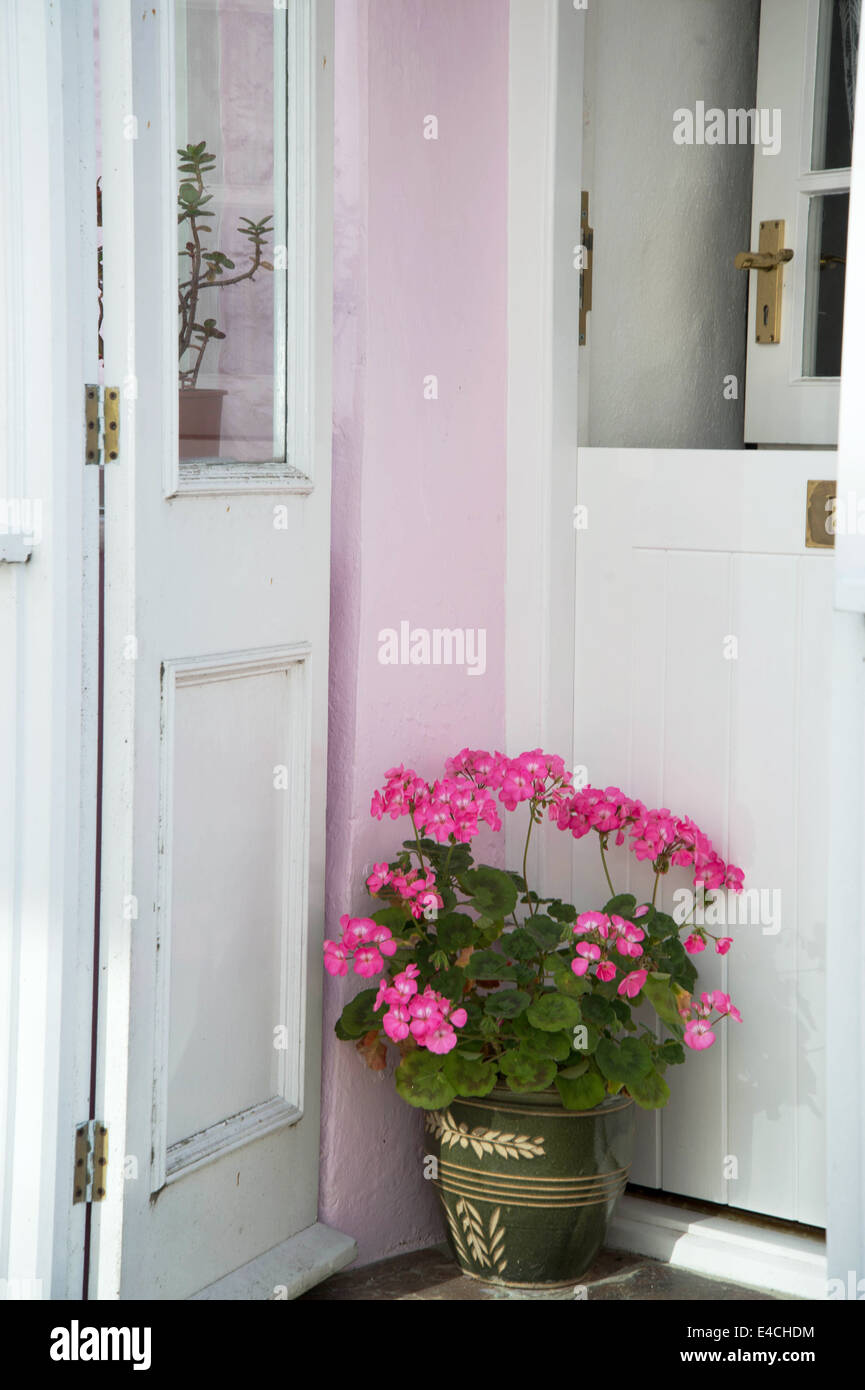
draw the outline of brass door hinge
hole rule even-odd
[[[108,1129],[102,1121],[91,1120],[76,1127],[74,1158],[73,1204],[85,1202],[98,1202],[104,1200],[106,1193],[106,1173],[108,1161]]]
[[[584,190],[581,195],[580,240],[580,286],[579,309],[579,346],[585,346],[587,339],[587,314],[592,307],[593,228],[589,224],[589,194]]]
[[[94,384],[86,384],[85,389],[85,463],[98,464],[119,459],[119,389],[115,387],[104,387]]]

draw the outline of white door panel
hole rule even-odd
[[[124,385],[120,462],[106,467],[106,754],[100,1081],[111,1143],[109,1198],[96,1209],[99,1296],[178,1298],[191,1296],[313,1225],[317,1219],[329,566],[330,165],[332,160],[331,5],[298,0],[287,10],[259,0],[141,9],[107,0],[102,12],[106,380]],[[278,250],[254,284],[226,289],[210,308],[228,335],[209,350],[210,388],[226,389],[221,442],[178,461],[178,260],[176,147],[200,137],[219,150],[213,245],[225,245],[240,212],[273,199]],[[175,120],[175,25],[192,14],[198,29],[184,62],[218,51],[215,134],[206,127],[207,101],[182,135]],[[252,34],[260,47],[259,85],[275,90],[263,123],[249,126],[257,97],[240,76],[232,88],[231,45],[247,45]],[[254,183],[273,166],[273,193]]]
[[[671,1077],[672,1099],[665,1113],[641,1117],[634,1182],[809,1224],[823,1224],[823,1021],[826,831],[828,804],[829,655],[832,577],[831,552],[808,551],[803,542],[807,479],[834,476],[834,453],[583,449],[579,456],[579,499],[588,509],[588,528],[577,535],[575,754],[594,784],[615,784],[646,802],[692,816],[746,874],[746,887],[765,890],[763,919],[730,926],[735,944],[727,958],[706,952],[696,958],[702,987],[730,992],[745,1021],[725,1028],[711,1051],[693,1056]],[[575,854],[577,902],[605,900],[602,869],[578,848]],[[648,886],[644,870],[624,850],[616,851],[616,888]],[[662,888],[669,909],[671,889],[691,885],[683,870]],[[780,903],[779,931],[772,921]]]

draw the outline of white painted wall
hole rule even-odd
[[[580,365],[588,396],[588,419],[582,438],[590,446],[742,447],[747,275],[733,267],[735,253],[748,248],[753,151],[751,146],[680,146],[673,143],[674,110],[694,107],[697,100],[726,109],[752,106],[755,94],[759,0],[607,0],[588,9],[584,186],[590,190],[590,221],[595,230],[593,305]],[[730,373],[739,377],[739,400],[724,400],[722,379]]]

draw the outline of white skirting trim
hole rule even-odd
[[[352,1262],[357,1257],[357,1245],[353,1239],[320,1223],[316,1223],[194,1295],[193,1300],[247,1301],[256,1300],[292,1300]]]
[[[625,1195],[619,1202],[607,1238],[607,1247],[644,1254],[689,1271],[800,1299],[821,1300],[827,1297],[827,1271],[825,1243],[815,1236],[784,1231],[761,1223],[755,1215],[753,1222],[691,1211],[648,1199]]]

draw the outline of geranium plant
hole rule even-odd
[[[405,821],[412,831],[391,863],[377,863],[365,886],[383,904],[368,917],[341,917],[341,939],[325,943],[325,967],[331,975],[382,979],[347,1003],[335,1027],[339,1038],[353,1042],[375,1070],[386,1067],[388,1042],[402,1054],[394,1076],[399,1094],[412,1105],[439,1110],[457,1097],[485,1096],[496,1086],[534,1093],[556,1086],[566,1109],[586,1110],[623,1091],[646,1110],[665,1106],[671,1092],[664,1075],[668,1066],[684,1062],[686,1047],[699,1051],[712,1045],[719,1021],[741,1018],[728,995],[716,990],[697,995],[694,957],[712,940],[722,955],[732,943],[689,921],[680,924],[656,905],[658,883],[670,871],[688,867],[698,889],[742,891],[743,873],[723,860],[694,821],[627,797],[617,788],[576,788],[561,758],[538,750],[515,757],[465,749],[446,763],[445,775],[430,784],[402,765],[385,773],[386,785],[372,795],[372,816]],[[527,882],[528,849],[533,830],[546,819],[578,839],[595,834],[611,897],[598,908],[582,909],[556,898],[543,897]],[[520,871],[474,864],[470,844],[483,826],[501,830],[501,809],[510,814],[524,806],[528,820]],[[624,844],[655,872],[646,900],[614,891],[607,850]],[[646,1001],[664,1026],[659,1031],[634,1015]]]

